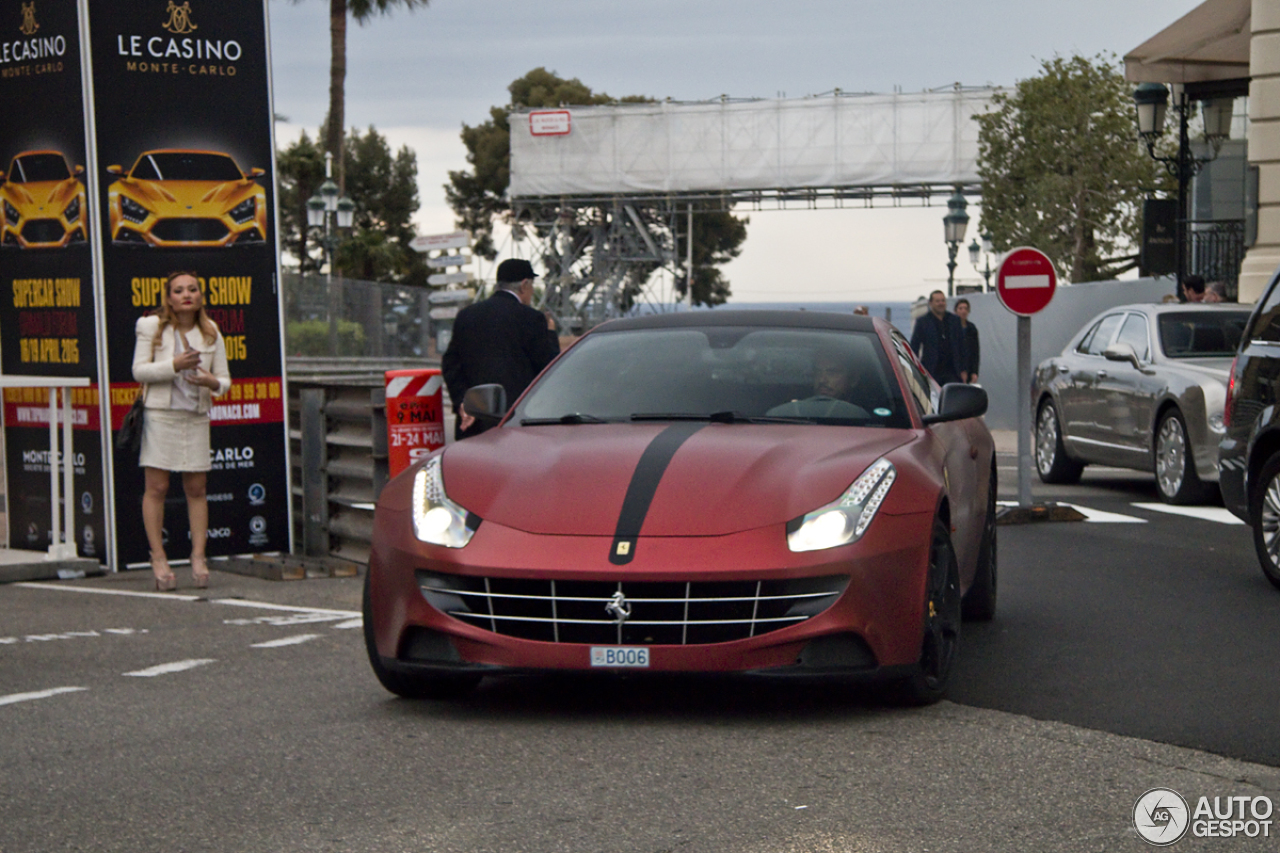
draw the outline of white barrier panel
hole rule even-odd
[[[869,187],[977,183],[978,126],[973,115],[986,111],[996,90],[984,88],[881,95],[851,95],[738,102],[632,104],[556,109],[560,131],[547,134],[542,110],[511,114],[511,196],[518,197],[798,188]]]

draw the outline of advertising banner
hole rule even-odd
[[[210,555],[288,550],[290,541],[287,435],[275,225],[274,158],[265,0],[93,0],[87,4],[92,58],[92,100],[100,190],[103,273],[100,286],[112,426],[117,427],[139,389],[132,376],[136,320],[160,307],[167,275],[189,270],[200,282],[208,312],[223,333],[233,386],[212,408],[212,467],[207,480]],[[117,552],[121,565],[147,560],[141,513],[144,478],[135,455],[116,452],[113,462],[117,530],[137,533],[119,536]],[[184,559],[188,541],[185,497],[178,475],[170,483],[165,518],[169,557]]]
[[[88,192],[85,118],[79,21],[76,0],[0,0],[0,222],[0,370],[7,376],[88,377],[94,385],[72,391],[76,522],[67,535],[82,556],[106,560],[103,470],[99,429],[99,400],[90,211],[93,201]],[[51,508],[49,480],[50,456],[46,389],[13,387],[3,389],[6,489],[10,547],[44,551],[50,546]]]

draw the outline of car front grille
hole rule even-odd
[[[54,243],[59,242],[65,237],[65,232],[60,222],[55,219],[32,219],[25,223],[22,230],[23,239],[29,243]]]
[[[175,218],[161,220],[150,230],[157,239],[168,242],[214,242],[224,239],[229,232],[225,224],[216,219],[196,218]]]
[[[725,642],[762,635],[809,619],[830,607],[849,584],[848,576],[755,581],[673,582],[541,580],[464,576],[421,571],[416,574],[422,594],[433,607],[467,623],[502,635],[549,642],[595,644],[691,645]]]

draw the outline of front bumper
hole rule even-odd
[[[378,509],[369,566],[372,628],[378,653],[387,670],[403,672],[505,673],[592,670],[590,642],[565,642],[516,636],[478,624],[483,620],[454,618],[431,604],[419,585],[423,573],[496,579],[642,584],[770,582],[837,576],[848,577],[847,587],[821,612],[767,632],[722,642],[644,643],[643,631],[624,637],[622,644],[649,647],[649,672],[899,675],[919,661],[925,584],[932,517],[927,513],[896,516],[881,514],[858,543],[828,550],[793,554],[786,547],[782,526],[709,537],[640,537],[633,562],[622,568],[609,564],[610,537],[534,535],[485,521],[465,549],[428,546],[414,538],[408,513]]]

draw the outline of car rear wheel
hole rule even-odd
[[[1269,458],[1261,470],[1254,490],[1250,500],[1249,511],[1250,522],[1252,526],[1255,548],[1263,573],[1274,586],[1280,589],[1280,453],[1276,453]]]
[[[1036,436],[1035,459],[1038,475],[1043,482],[1051,484],[1070,484],[1078,482],[1082,474],[1084,465],[1068,457],[1063,442],[1055,403],[1050,399],[1045,401],[1039,409],[1036,426]]]
[[[962,615],[965,620],[990,621],[995,617],[997,598],[997,525],[996,510],[997,476],[993,467],[990,479],[986,516],[978,556],[978,563],[973,583],[963,598]]]
[[[480,681],[480,675],[446,675],[424,674],[407,675],[389,670],[384,666],[376,646],[371,599],[371,578],[366,570],[362,607],[363,630],[368,657],[375,675],[384,688],[400,697],[408,699],[456,699],[470,693]]]
[[[958,570],[947,523],[941,519],[935,519],[932,532],[925,600],[923,638],[917,672],[896,684],[897,698],[906,704],[921,705],[931,704],[943,698],[949,686],[959,646],[961,618],[961,600]]]
[[[1169,504],[1180,505],[1198,503],[1204,499],[1206,489],[1196,472],[1184,419],[1177,409],[1171,409],[1162,416],[1155,434],[1154,465],[1158,491],[1162,501]]]

